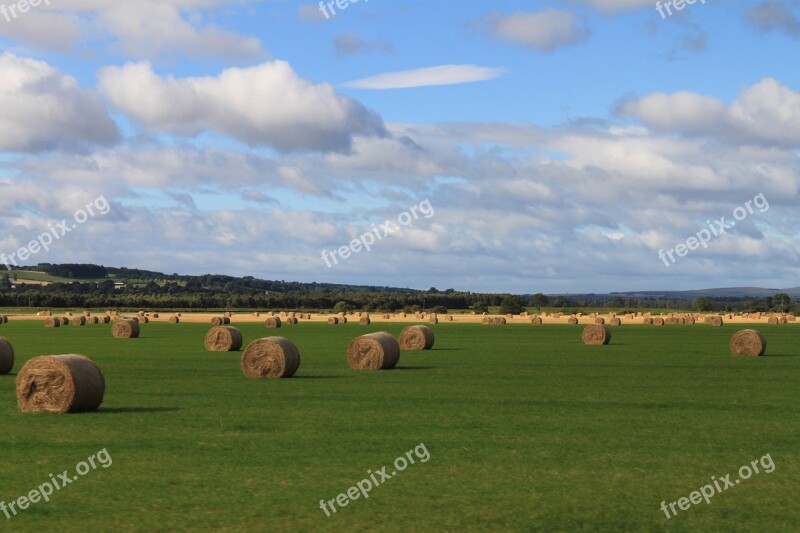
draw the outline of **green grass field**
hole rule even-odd
[[[0,514],[2,529],[12,531],[269,531],[796,531],[800,513],[793,503],[800,488],[800,329],[793,326],[760,326],[768,340],[768,357],[746,360],[729,356],[727,344],[736,326],[623,327],[614,329],[611,346],[583,347],[578,326],[488,326],[443,323],[433,327],[437,342],[432,352],[403,352],[396,371],[356,372],[346,365],[346,346],[356,335],[384,329],[398,335],[402,325],[336,326],[308,323],[277,330],[297,344],[303,359],[296,377],[284,380],[247,380],[241,376],[238,353],[206,353],[202,344],[207,325],[144,324],[139,340],[112,340],[109,325],[44,329],[39,322],[13,322],[0,326],[0,335],[12,341],[18,358],[12,375],[0,376],[1,451],[0,500],[10,502],[104,448],[114,464],[96,470],[10,519]],[[34,355],[80,353],[91,357],[102,367],[107,383],[105,402],[98,412],[72,415],[22,415],[15,404],[14,379],[22,364]],[[668,520],[659,507],[732,472],[769,453],[775,471],[760,474]],[[430,453],[430,461],[414,464],[328,518],[319,506],[386,465],[422,442]],[[276,332],[250,324],[239,326],[247,342]]]

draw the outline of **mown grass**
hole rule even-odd
[[[12,531],[139,531],[212,530],[239,531],[794,531],[800,517],[792,501],[800,488],[799,330],[793,326],[761,326],[769,341],[768,358],[742,359],[729,356],[727,343],[736,326],[623,327],[614,329],[611,346],[583,347],[579,327],[438,324],[435,349],[426,353],[403,352],[398,370],[374,373],[352,371],[346,364],[346,344],[358,334],[384,329],[398,335],[402,324],[331,326],[311,323],[284,327],[276,332],[293,340],[301,349],[302,363],[296,378],[273,381],[245,380],[238,367],[241,353],[211,354],[203,350],[204,324],[144,324],[139,340],[110,339],[110,326],[69,327],[46,331],[38,322],[12,322],[0,328],[17,350],[16,374],[26,360],[38,354],[82,353],[95,359],[107,378],[107,396],[99,412],[64,416],[21,415],[14,401],[14,375],[0,377],[1,450],[0,499],[9,502],[104,448],[114,461],[10,519],[0,513],[0,525]],[[768,453],[774,459],[775,472],[760,474],[669,520],[659,508],[661,500],[673,501],[726,474]],[[413,465],[328,518],[319,507],[319,499],[332,499],[375,471],[423,442],[431,460]],[[246,342],[276,333],[257,324],[240,324]]]

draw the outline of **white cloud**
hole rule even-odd
[[[228,68],[215,77],[178,78],[158,76],[147,62],[104,68],[99,75],[101,91],[117,108],[150,129],[184,135],[195,135],[207,130],[222,132],[252,146],[270,146],[286,151],[300,149],[323,150],[349,150],[354,135],[384,135],[384,127],[381,118],[357,102],[339,94],[329,84],[314,84],[299,77],[285,61],[274,61],[248,68]]]
[[[505,16],[494,15],[487,18],[489,32],[492,36],[541,51],[550,52],[560,48],[571,46],[586,40],[591,36],[591,31],[583,20],[569,12],[548,8],[543,11],[537,12],[518,12]]]
[[[381,90],[462,84],[490,80],[501,76],[505,70],[498,68],[482,67],[471,65],[444,65],[440,66],[403,71],[385,73],[345,83],[343,86],[352,88]]]

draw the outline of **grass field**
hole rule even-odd
[[[109,325],[44,329],[39,322],[10,322],[0,332],[14,344],[18,360],[12,375],[0,376],[1,433],[0,499],[8,503],[104,448],[114,463],[91,473],[9,520],[0,514],[3,530],[126,531],[226,530],[239,531],[796,531],[800,513],[793,503],[800,488],[800,329],[790,326],[759,326],[769,340],[768,357],[745,359],[730,357],[727,344],[736,326],[625,327],[614,329],[611,346],[583,347],[579,327],[436,324],[436,344],[432,352],[403,352],[397,370],[376,373],[350,371],[345,354],[348,342],[358,334],[385,329],[397,335],[403,325],[285,326],[276,332],[293,340],[301,350],[302,364],[295,378],[269,381],[245,380],[239,369],[240,353],[206,353],[203,348],[204,324],[144,324],[139,340],[112,340]],[[107,383],[104,405],[95,413],[57,416],[19,414],[15,403],[14,378],[24,362],[37,354],[81,353],[92,357],[104,371]],[[320,499],[330,500],[387,464],[423,442],[431,460],[413,465],[328,518],[319,506]],[[760,474],[668,520],[659,507],[732,472],[769,453],[776,470]],[[276,333],[256,324],[240,325],[246,342]]]

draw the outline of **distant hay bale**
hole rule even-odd
[[[652,325],[654,322],[653,318],[647,317],[646,316],[643,320],[643,324],[646,325]]]
[[[445,317],[445,321],[452,322],[454,321],[454,317],[450,315],[448,315]]]
[[[251,378],[267,378],[272,379],[292,377],[300,366],[300,353],[295,344],[287,338],[274,336],[259,339],[250,343],[247,347],[241,359],[241,366],[244,376]]]
[[[139,323],[143,323],[145,324],[149,323],[150,319],[146,316],[138,318],[139,322]]]
[[[579,322],[578,318],[574,317],[570,317],[567,321],[568,324],[571,325],[577,325]]]
[[[720,316],[713,316],[709,322],[710,325],[715,327],[719,327],[723,325],[723,318]]]
[[[674,325],[679,323],[679,321],[677,318],[673,317],[669,317],[665,319],[665,323],[668,325]]]
[[[140,332],[139,323],[132,319],[120,319],[115,321],[112,327],[112,336],[115,338],[121,338],[125,339],[130,338],[137,338]]]
[[[28,361],[21,369],[16,379],[16,392],[19,408],[24,413],[42,412],[55,414],[96,410],[102,403],[105,391],[105,380],[99,367],[90,359],[81,355],[69,354],[65,355],[39,356]]]
[[[484,324],[490,324],[492,323],[492,319],[489,317],[484,317],[481,319],[481,323]]]
[[[439,323],[439,319],[437,317],[433,316],[428,319],[428,322],[432,324],[437,324]]]
[[[107,324],[110,323],[111,319],[111,317],[107,316],[103,316],[101,320],[101,321],[103,324]]]
[[[124,318],[123,316],[123,320],[131,320],[137,323],[138,325],[140,322],[140,318],[138,317]]]
[[[160,317],[159,313],[153,313],[151,317],[156,319]]]
[[[229,318],[233,316],[232,312],[226,312],[224,316]]]
[[[788,315],[787,318],[788,322],[795,322],[796,320],[796,316],[792,315]]]
[[[583,331],[582,336],[583,343],[587,345],[607,345],[611,340],[611,335],[610,331],[606,326],[598,324],[587,325]]]
[[[237,351],[241,348],[243,340],[241,332],[237,328],[229,326],[214,326],[207,333],[205,339],[205,347],[207,351],[215,351],[224,352]]]
[[[359,324],[363,326],[368,326],[371,324],[371,320],[369,317],[363,316],[359,319]]]
[[[662,326],[666,323],[665,322],[664,318],[660,317],[656,317],[652,319],[652,324],[655,326]]]
[[[750,329],[746,329],[737,332],[730,338],[730,350],[733,356],[747,356],[754,357],[763,356],[766,350],[767,344],[766,340],[763,334],[758,331]]]
[[[388,314],[384,314],[383,316],[382,314],[382,319],[389,319],[392,317]]]
[[[600,325],[604,325],[605,323],[605,319],[601,317],[597,317],[596,319],[595,317],[595,324]]]
[[[360,336],[351,342],[347,349],[348,361],[351,368],[359,370],[371,370],[392,369],[398,364],[400,353],[400,346],[396,339],[386,332],[379,332]]]
[[[610,325],[615,326],[621,326],[622,322],[620,318],[616,318],[616,317],[612,319],[611,318]]]
[[[213,317],[211,320],[211,324],[214,326],[222,326],[224,323],[224,318],[222,317]]]
[[[88,317],[92,316],[90,315],[92,314],[88,311],[84,311],[83,314],[83,316]]]
[[[337,317],[329,317],[327,321],[327,323],[331,325],[335,325],[339,323],[339,318]]]
[[[288,324],[293,325],[297,325],[299,322],[298,318],[294,317],[288,317],[285,322]]]
[[[71,324],[74,326],[82,326],[86,325],[86,317],[84,316],[78,316],[76,317],[75,317],[71,320]]]
[[[399,345],[401,350],[429,350],[433,347],[435,339],[433,331],[426,326],[420,325],[405,327],[401,333],[399,339]]]
[[[231,318],[228,316],[224,316],[223,318],[222,316],[223,325],[227,325],[231,323]]]
[[[346,324],[348,321],[347,317],[342,316],[339,320],[339,323],[342,324]]]
[[[177,315],[175,316],[181,317],[182,315],[183,314],[179,312],[174,314]]]
[[[100,319],[98,317],[94,316],[88,318],[88,322],[95,325],[100,323]]]
[[[531,324],[534,325],[542,325],[543,323],[543,321],[541,317],[536,316],[531,319]]]
[[[270,329],[274,329],[279,328],[282,326],[282,322],[280,317],[276,316],[275,316],[268,318],[265,322],[265,327]]]
[[[61,322],[60,318],[56,317],[47,317],[44,322],[44,326],[47,328],[57,328],[61,326]]]
[[[505,317],[494,317],[491,323],[494,325],[506,325],[507,321]]]
[[[60,319],[61,326],[68,326],[70,322],[70,320],[69,318],[65,316],[66,317],[59,317],[59,321]]]
[[[779,320],[779,324],[787,324],[788,322],[788,321],[787,317],[780,317]]]
[[[173,316],[169,318],[169,323],[173,324],[177,324],[180,322],[180,318],[177,316]]]
[[[693,317],[687,317],[685,320],[685,324],[688,325],[694,325],[696,321],[695,320]]]
[[[770,317],[768,320],[768,324],[775,325],[776,325],[779,323],[778,318],[774,317]]]
[[[0,375],[8,374],[13,368],[15,358],[13,348],[11,344],[7,339],[0,337]]]
[[[251,315],[255,317],[260,317],[260,313],[259,312],[255,312]]]

